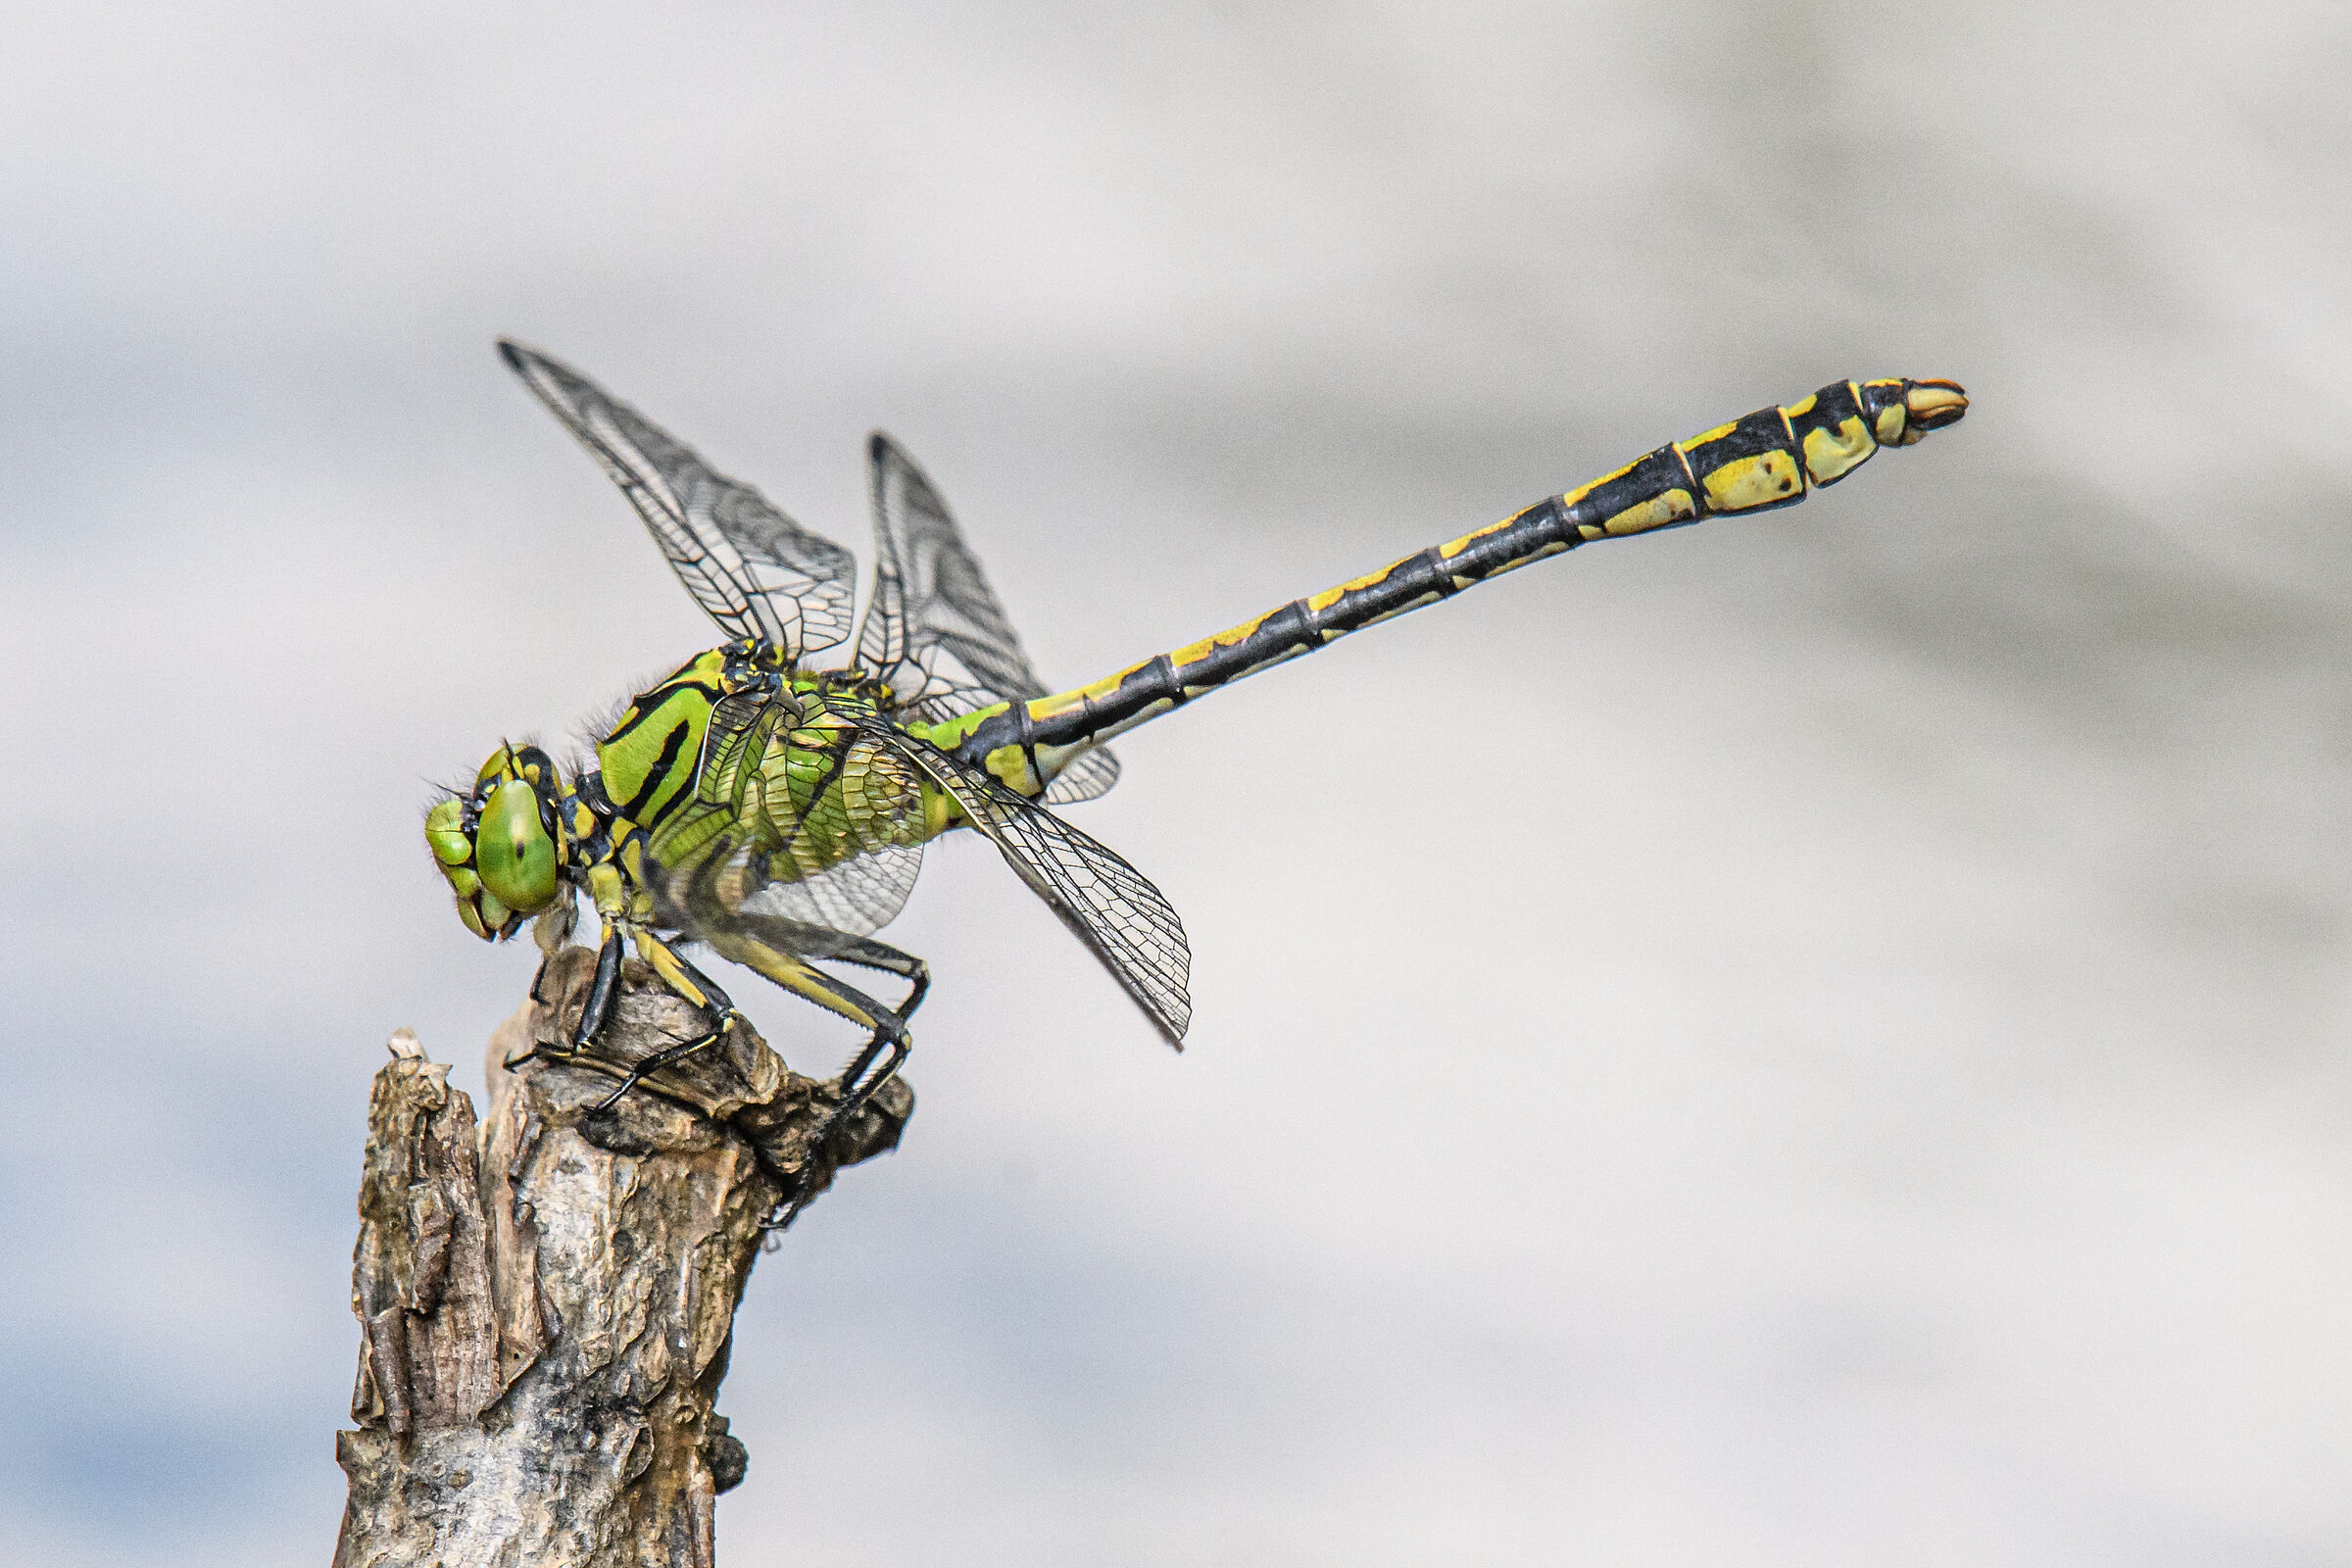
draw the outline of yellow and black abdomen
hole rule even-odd
[[[1547,530],[1565,547],[1688,523],[1707,515],[1748,513],[1796,504],[1815,486],[1833,485],[1874,455],[1881,445],[1908,445],[1965,413],[1966,401],[1953,382],[1889,380],[1836,383],[1790,406],[1764,409],[1695,437],[1659,448],[1635,463],[1508,520],[1491,532],[1505,532],[1548,507],[1560,514]],[[1459,542],[1466,545],[1486,538],[1479,533]]]
[[[1963,416],[1968,401],[1955,382],[1886,378],[1835,383],[1792,405],[1763,409],[1688,440],[1669,444],[1573,491],[1552,497],[1489,527],[1426,550],[1086,686],[1018,704],[999,705],[931,728],[931,739],[1024,793],[1035,794],[1067,762],[1095,745],[1218,687],[1508,571],[1586,543],[1794,504],[1814,487],[1837,483],[1885,446],[1907,446]]]

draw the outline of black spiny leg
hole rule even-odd
[[[863,1108],[872,1096],[900,1070],[911,1050],[908,1036],[898,1016],[876,1006],[876,1034],[843,1075],[844,1098],[811,1137],[802,1185],[781,1214],[761,1227],[764,1231],[780,1232],[788,1227],[811,1197],[816,1160],[847,1120]],[[889,1054],[880,1066],[860,1083],[858,1076],[886,1049]]]
[[[887,1008],[837,979],[826,976],[834,993],[862,1008],[872,1021],[873,1034],[841,1075],[844,1099],[817,1134],[811,1148],[821,1148],[831,1135],[900,1069],[911,1047],[905,1021],[921,1001],[929,983],[928,966],[919,958],[872,939],[858,939],[828,956],[832,959],[906,976],[912,983],[909,993],[897,1009]],[[886,1049],[889,1058],[868,1077],[867,1070]]]
[[[902,1014],[879,1004],[839,981],[830,980],[835,993],[860,1005],[874,1026],[871,1039],[841,1074],[842,1100],[810,1138],[802,1187],[780,1214],[761,1228],[776,1233],[787,1228],[813,1195],[814,1164],[848,1120],[861,1110],[881,1087],[898,1074],[911,1051],[911,1042]],[[916,986],[911,999],[919,1002],[928,975],[921,961],[877,943],[862,943],[913,967]],[[862,961],[845,953],[833,956],[851,961]],[[896,966],[874,963],[874,967]]]
[[[593,983],[574,1031],[570,1049],[575,1054],[586,1050],[603,1031],[610,1021],[617,997],[622,956],[622,939],[618,930],[608,923],[600,950]]]
[[[683,1059],[718,1041],[734,1028],[741,1015],[724,992],[688,961],[669,952],[668,958],[687,981],[701,992],[701,1004],[717,1015],[715,1026],[710,1033],[653,1053],[636,1063],[618,1087],[594,1108],[598,1113],[612,1108],[633,1088],[652,1073]],[[603,986],[606,954],[612,956],[614,974],[618,971],[617,936],[600,956],[598,986]],[[608,998],[606,1011],[611,1012],[611,1002]]]
[[[759,972],[788,992],[871,1030],[868,1042],[841,1076],[841,1099],[808,1142],[808,1162],[802,1189],[778,1218],[763,1228],[781,1231],[812,1196],[813,1163],[848,1119],[862,1109],[876,1091],[902,1068],[911,1047],[903,1015],[783,948],[741,928],[709,932],[707,939],[720,955]],[[914,983],[909,1002],[918,1001],[928,981],[922,961],[880,943],[842,937],[843,946],[829,956],[906,976]]]
[[[544,1053],[549,1058],[569,1060],[586,1052],[609,1023],[617,998],[622,953],[622,938],[608,920],[593,982],[568,1044],[560,1048],[551,1044],[535,1048],[504,1065],[511,1069]],[[529,993],[531,1001],[546,1006],[551,999],[542,993],[552,956],[542,961],[534,976]]]
[[[911,1017],[926,994],[930,981],[927,964],[921,958],[870,938],[859,938],[829,954],[829,959],[900,975],[909,980],[910,990],[894,1010],[902,1021]]]
[[[843,1073],[844,1097],[842,1102],[829,1117],[812,1142],[813,1147],[821,1147],[847,1118],[862,1106],[880,1087],[898,1072],[910,1051],[909,1039],[902,1026],[894,1033],[886,1034],[879,1031]],[[885,1049],[889,1052],[888,1058],[868,1076],[861,1076]]]

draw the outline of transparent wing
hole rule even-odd
[[[918,877],[923,858],[921,846],[884,845],[823,870],[803,870],[789,851],[760,849],[739,841],[681,872],[647,868],[665,920],[692,937],[707,938],[714,932],[741,931],[801,957],[824,958],[889,923],[903,908]]]
[[[871,494],[876,541],[875,586],[858,636],[858,662],[892,686],[901,710],[933,722],[993,705],[1047,695],[1050,689],[1034,672],[1007,616],[940,495],[917,466],[884,434],[876,431],[869,443]],[[1047,799],[1059,805],[1095,798],[1115,784],[1119,765],[1107,751],[1097,750],[1066,769],[1049,788]]]
[[[813,818],[799,822],[784,843],[763,855],[740,904],[745,908],[856,936],[867,936],[898,916],[923,864],[921,844],[900,842],[919,835],[922,801],[919,780],[895,733],[866,730],[852,740],[841,764],[842,781],[810,807]],[[863,847],[854,858],[834,862],[835,846],[846,842]],[[861,781],[853,793],[849,780]]]
[[[805,957],[823,957],[843,944],[823,939],[866,937],[889,923],[902,910],[919,875],[923,858],[921,846],[891,845],[818,872],[784,881],[744,878],[748,889],[733,906],[739,913],[787,923],[797,935],[788,949]],[[762,870],[771,877],[778,864],[772,857]]]
[[[921,869],[921,850],[896,847],[793,882],[772,882],[764,858],[741,848],[684,874],[655,870],[651,874],[662,919],[690,939],[706,940],[717,933],[739,932],[802,958],[828,958],[885,924],[902,908]]]
[[[996,844],[1007,862],[1098,957],[1150,1017],[1170,1045],[1179,1047],[1189,1025],[1189,949],[1179,917],[1161,894],[1121,857],[1022,796],[937,748],[910,739],[901,742],[906,756],[956,800],[971,821]]]
[[[1107,792],[1117,781],[1120,770],[1118,760],[1105,748],[1099,747],[1074,759],[1049,784],[1042,798],[1050,805],[1060,805],[1095,799]]]
[[[680,579],[703,609],[732,638],[762,638],[798,657],[841,643],[850,633],[856,565],[848,550],[803,529],[751,487],[710,469],[696,454],[577,371],[512,341],[500,340],[500,353],[526,384],[599,462],[635,507]]]
[[[822,957],[887,924],[901,911],[922,868],[919,835],[922,807],[918,775],[896,739],[883,730],[858,734],[843,760],[841,785],[827,790],[815,808],[824,820],[817,832],[803,818],[781,843],[755,833],[739,808],[744,791],[765,754],[775,725],[790,722],[791,712],[769,698],[738,692],[712,706],[697,769],[694,803],[677,811],[657,831],[647,870],[667,918],[692,935],[738,929],[802,957]],[[837,861],[845,841],[858,849],[852,858]],[[674,858],[685,862],[682,869],[664,869]],[[862,780],[853,797],[847,779]]]

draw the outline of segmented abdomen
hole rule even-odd
[[[1835,383],[1790,406],[1763,409],[1689,440],[1668,444],[1578,489],[1547,499],[1496,524],[1429,549],[1080,688],[1014,705],[1000,705],[931,729],[932,739],[1024,793],[1034,794],[1082,752],[1200,695],[1518,567],[1588,542],[1795,504],[1815,486],[1836,483],[1885,446],[1907,445],[1962,417],[1968,401],[1954,382],[1888,379]]]

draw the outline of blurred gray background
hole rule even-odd
[[[907,1146],[827,1196],[751,1281],[724,1400],[753,1464],[718,1515],[728,1564],[2352,1564],[2352,17],[2340,6],[1662,4],[1343,6],[14,7],[0,63],[0,452],[5,452],[6,1101],[0,1114],[0,1556],[53,1565],[319,1564],[332,1546],[356,1334],[346,1289],[367,1082],[402,1023],[477,1089],[487,1031],[518,1001],[536,954],[466,934],[418,837],[429,781],[466,775],[503,735],[553,736],[714,639],[604,479],[492,358],[501,332],[570,358],[814,527],[864,550],[862,434],[888,426],[940,480],[1049,678],[1074,683],[1494,518],[1673,438],[1846,375],[1956,376],[1978,400],[1966,423],[1790,512],[1577,553],[1265,676],[1125,740],[1126,781],[1074,818],[1157,879],[1192,929],[1198,1020],[1177,1058],[983,844],[943,844],[893,940],[931,958]],[[735,989],[795,1063],[830,1071],[855,1037],[748,980]]]

